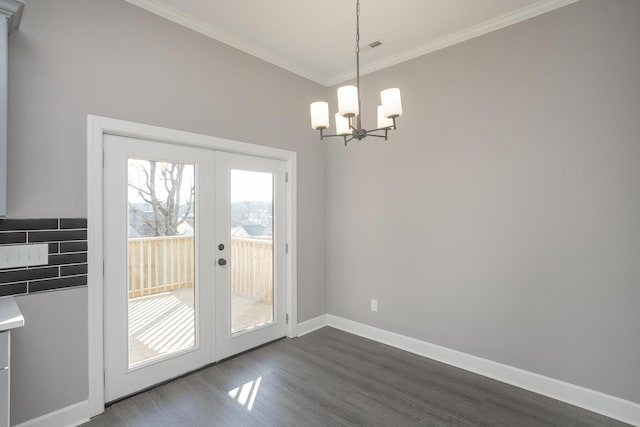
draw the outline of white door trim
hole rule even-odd
[[[91,115],[87,115],[87,169],[88,199],[88,332],[89,416],[96,416],[104,411],[103,307],[103,134],[109,134],[183,145],[268,158],[285,161],[289,179],[286,188],[286,230],[288,249],[286,256],[287,310],[289,317],[287,328],[287,337],[297,337],[297,178],[297,162],[296,153],[291,151],[165,128]]]

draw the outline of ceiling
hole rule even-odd
[[[355,1],[339,0],[126,0],[133,4],[316,82],[329,86],[355,77]],[[410,0],[376,1],[361,0],[360,36],[361,50],[360,56],[361,74],[372,72],[490,32],[572,3],[579,0]],[[382,46],[371,48],[368,44],[377,40],[382,41]]]

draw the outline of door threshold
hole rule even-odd
[[[280,341],[288,338],[284,336],[239,353],[220,360],[215,362],[210,363],[175,377],[158,383],[137,391],[136,392],[105,403],[105,409],[115,404],[144,393],[161,386],[178,380],[213,366],[230,360]]]

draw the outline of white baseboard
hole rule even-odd
[[[33,419],[24,422],[15,426],[16,427],[74,427],[86,422],[89,421],[89,402],[86,400],[66,407]]]
[[[592,411],[636,426],[640,426],[640,404],[562,381],[482,358],[384,330],[329,314],[326,317],[326,325],[416,354],[500,381]],[[310,323],[313,327],[307,333],[320,328],[323,315],[304,323]]]
[[[329,316],[325,314],[297,324],[297,336],[299,337],[314,331],[328,325],[327,324],[327,316]]]

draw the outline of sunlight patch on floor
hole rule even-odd
[[[249,411],[251,411],[255,402],[261,382],[262,378],[261,376],[253,380],[248,382],[239,387],[235,388],[228,392],[229,397],[234,400]]]

